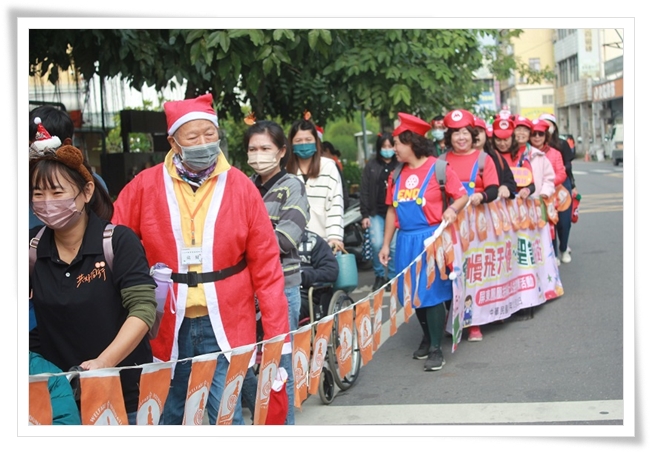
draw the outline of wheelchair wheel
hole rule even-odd
[[[341,375],[339,371],[338,359],[336,351],[340,343],[338,332],[338,322],[339,316],[335,315],[334,317],[327,358],[333,378],[337,385],[342,390],[347,390],[354,384],[357,379],[361,365],[361,357],[356,326],[353,320],[352,330],[351,353],[352,366],[350,372],[345,375]],[[330,302],[328,312],[328,316],[336,313],[352,305],[354,302],[345,291],[339,290],[334,293]]]
[[[327,366],[323,366],[321,372],[318,390],[320,398],[323,404],[327,405],[331,404],[334,398],[335,394],[335,384],[333,374]]]

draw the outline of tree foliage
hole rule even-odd
[[[400,110],[428,118],[452,108],[471,108],[475,103],[479,88],[473,81],[473,74],[486,60],[497,78],[504,79],[513,71],[522,69],[513,58],[503,53],[503,44],[521,31],[515,30],[441,29],[299,29],[166,30],[146,29],[31,29],[30,34],[30,74],[49,74],[49,81],[57,83],[59,71],[73,67],[88,81],[95,73],[102,77],[120,76],[139,91],[145,84],[160,90],[175,81],[187,80],[186,98],[207,92],[213,92],[219,116],[237,121],[243,118],[242,104],[248,104],[258,119],[277,118],[289,123],[308,110],[317,123],[324,126],[328,120],[339,117],[351,118],[360,109],[379,118],[384,129]],[[496,43],[484,49],[481,44],[486,36]]]

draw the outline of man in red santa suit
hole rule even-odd
[[[212,105],[213,99],[210,93],[191,99],[167,102],[164,106],[171,149],[162,163],[142,171],[122,189],[114,205],[113,223],[130,226],[142,240],[150,264],[163,263],[172,268],[173,293],[168,296],[158,335],[151,342],[154,359],[167,362],[220,351],[207,405],[210,424],[215,424],[224,387],[231,349],[256,342],[256,295],[261,313],[265,340],[288,332],[288,304],[284,292],[284,280],[275,233],[262,199],[250,179],[238,169],[230,166],[219,147],[218,119]],[[170,390],[160,422],[169,425],[182,424],[191,364],[189,360],[176,362]],[[239,398],[233,420],[233,424],[244,424]],[[282,353],[290,353],[290,340],[287,334]]]

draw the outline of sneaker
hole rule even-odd
[[[561,262],[566,263],[570,263],[572,259],[570,254],[568,250],[559,254],[561,254]]]
[[[434,371],[439,370],[444,366],[445,362],[442,352],[440,348],[432,348],[428,354],[427,360],[424,365],[424,371]]]
[[[430,343],[424,334],[423,337],[419,347],[414,353],[413,351],[413,359],[417,359],[420,360],[425,359],[428,357],[429,353]]]
[[[468,341],[472,342],[477,341],[482,341],[483,337],[479,326],[472,326],[469,328],[469,332]]]
[[[558,268],[561,264],[561,262],[559,258],[557,257],[555,258],[556,264],[556,265]]]
[[[572,251],[570,247],[568,245],[566,251],[566,253],[567,251],[570,255]]]

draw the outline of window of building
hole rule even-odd
[[[530,58],[529,60],[529,64],[531,71],[539,71],[541,70],[541,66],[540,59],[538,58]]]
[[[557,66],[558,70],[558,82],[559,86],[564,86],[570,83],[575,82],[579,80],[579,76],[578,61],[577,55],[573,55],[572,57],[566,59],[559,62]]]
[[[585,42],[585,51],[587,52],[591,52],[592,50],[592,33],[591,29],[586,29],[584,34]]]
[[[543,95],[542,98],[542,104],[545,105],[552,105],[553,103],[553,95],[551,94],[549,95]]]

